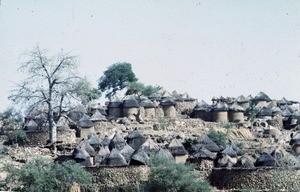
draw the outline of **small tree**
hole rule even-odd
[[[134,82],[138,80],[132,70],[131,64],[129,63],[123,62],[125,63],[116,63],[108,67],[109,68],[105,71],[104,71],[103,75],[99,80],[98,85],[98,89],[102,92],[107,92],[105,96],[109,98],[110,97],[114,95],[118,90],[123,90],[126,86],[125,82]]]
[[[17,103],[25,104],[25,107],[29,110],[46,109],[48,123],[50,136],[50,143],[55,145],[56,139],[56,126],[55,126],[53,114],[55,110],[61,112],[64,107],[68,106],[73,99],[78,99],[78,95],[82,95],[82,91],[78,91],[78,85],[82,79],[77,76],[77,64],[75,56],[71,56],[67,53],[61,52],[53,56],[48,56],[48,50],[42,50],[37,46],[35,49],[27,54],[26,62],[22,63],[19,70],[28,76],[22,82],[18,84],[16,89],[12,91],[12,93],[9,98],[13,101]]]
[[[61,164],[52,162],[48,162],[43,159],[38,158],[33,160],[33,161],[23,165],[21,168],[17,168],[11,165],[6,165],[5,170],[9,173],[6,179],[6,183],[7,187],[11,190],[22,191],[26,192],[55,191],[65,191],[68,186],[75,182],[79,184],[90,184],[92,181],[92,175],[84,170],[81,166],[77,164],[73,161],[68,161]]]
[[[5,132],[14,130],[22,128],[23,118],[20,112],[15,109],[16,108],[11,107],[0,113],[0,123],[1,121],[0,128],[0,132],[4,133]]]
[[[194,192],[203,191],[203,192],[207,191],[211,191],[209,183],[207,181],[201,180],[201,176],[198,172],[194,171],[195,166],[191,165],[187,165],[180,163],[171,162],[170,160],[156,157],[151,159],[149,179],[146,183],[146,191],[166,191],[175,192],[179,191]]]

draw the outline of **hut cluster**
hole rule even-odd
[[[196,118],[200,118],[205,121],[222,122],[229,122],[242,123],[246,120],[255,119],[261,119],[261,122],[265,122],[274,120],[283,126],[280,128],[290,129],[300,124],[300,115],[299,102],[295,101],[289,101],[284,98],[280,100],[271,100],[267,94],[260,92],[254,98],[250,95],[246,97],[242,95],[236,98],[229,97],[225,98],[221,96],[220,98],[214,97],[212,99],[212,104],[210,105],[203,100],[196,105],[193,111],[192,117]]]
[[[76,162],[88,167],[97,166],[112,166],[143,165],[148,165],[149,163],[150,156],[156,156],[166,158],[172,161],[181,161],[182,159],[186,160],[188,152],[187,152],[182,144],[175,138],[171,141],[167,147],[158,145],[154,140],[141,134],[138,130],[134,130],[125,137],[118,133],[115,133],[109,136],[106,136],[101,142],[96,135],[92,135],[85,139],[80,142],[73,152],[72,156]]]

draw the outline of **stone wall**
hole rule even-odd
[[[146,181],[148,178],[148,172],[149,168],[146,166],[127,166],[125,167],[86,167],[86,170],[92,174],[94,178],[94,183],[98,183],[96,184],[100,186],[98,187],[104,186],[111,187],[115,187],[127,185],[138,184],[143,181]]]
[[[222,168],[215,168],[213,169],[209,179],[210,179],[211,184],[219,189],[235,189],[239,190],[243,189],[266,190],[278,191],[281,190],[295,191],[300,189],[300,167],[289,167],[291,168],[283,167],[273,168],[260,168],[248,169],[234,168],[230,169]]]
[[[27,131],[26,134],[29,140],[29,145],[36,146],[43,145],[47,145],[49,138],[49,132],[47,131]],[[58,130],[57,133],[57,141],[64,144],[71,144],[76,142],[76,135],[74,130],[66,131],[62,131]]]

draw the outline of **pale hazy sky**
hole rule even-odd
[[[109,65],[118,62],[128,62],[132,64],[133,70],[141,82],[148,84],[161,85],[171,92],[175,89],[180,93],[188,92],[192,97],[208,101],[212,96],[224,96],[255,95],[260,91],[267,93],[271,98],[279,99],[284,96],[288,99],[300,100],[300,1],[296,0],[208,0],[204,1],[162,0],[139,0],[133,1],[121,0],[117,1],[109,0],[82,1],[78,0],[1,0],[0,11],[0,111],[8,106],[7,96],[13,87],[13,82],[20,82],[20,74],[16,73],[20,59],[20,55],[26,51],[32,50],[37,44],[42,48],[46,48],[54,52],[63,49],[77,55],[81,65],[80,73],[88,77],[96,87],[98,79]]]

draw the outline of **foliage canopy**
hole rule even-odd
[[[138,80],[132,70],[131,64],[129,63],[124,62],[122,63],[117,63],[113,64],[107,68],[108,69],[104,71],[103,76],[101,76],[98,82],[98,89],[102,92],[106,92],[105,96],[109,98],[109,97],[113,96],[116,92],[125,88],[126,86],[126,82],[134,82]]]

